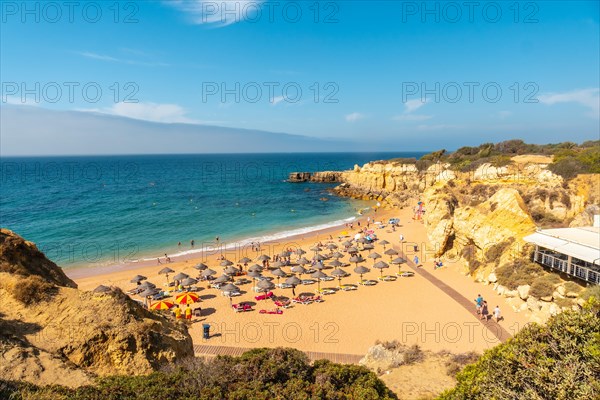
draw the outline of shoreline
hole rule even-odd
[[[128,271],[134,271],[151,267],[165,266],[192,261],[199,262],[208,262],[209,256],[216,257],[222,254],[243,254],[239,258],[246,256],[241,251],[252,254],[251,242],[256,242],[257,237],[253,236],[232,242],[223,242],[218,247],[214,246],[215,242],[202,242],[194,249],[182,250],[174,255],[169,255],[171,263],[164,262],[164,256],[160,257],[162,263],[158,264],[157,259],[141,258],[137,260],[106,265],[94,266],[94,264],[78,265],[71,268],[62,268],[66,275],[73,280],[80,279],[85,279],[97,276]],[[316,225],[271,233],[266,234],[260,237],[271,237],[279,234],[328,225],[329,226],[270,240],[260,242],[262,254],[272,255],[272,251],[267,250],[283,245],[292,246],[299,241],[304,241],[310,238],[339,231],[347,223],[354,223],[374,214],[374,208],[371,206],[360,210],[369,210],[369,211],[346,218]]]

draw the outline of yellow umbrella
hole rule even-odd
[[[159,301],[157,302],[152,304],[150,307],[151,310],[168,310],[174,307],[174,303],[170,301]]]
[[[176,296],[175,302],[178,304],[191,304],[196,302],[199,300],[199,296],[195,293],[191,292],[187,293],[183,293]]]

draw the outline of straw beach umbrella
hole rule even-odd
[[[214,283],[222,283],[229,282],[231,279],[231,277],[227,275],[222,275],[220,276],[214,280]]]
[[[358,266],[354,268],[354,272],[360,275],[360,279],[362,282],[362,278],[363,274],[367,273],[371,270],[369,268],[362,266]]]
[[[225,259],[220,262],[220,266],[225,267],[226,267],[230,266],[234,264],[232,261]]]
[[[277,269],[285,265],[280,261],[277,261],[272,264],[271,264],[270,268]]]
[[[193,268],[198,270],[201,271],[205,270],[209,267],[206,264],[202,263],[197,263]]]
[[[229,265],[224,269],[224,273],[228,275],[233,276],[234,276],[241,272],[240,271],[239,269],[231,265]]]
[[[266,293],[271,290],[275,287],[273,283],[268,280],[261,280],[257,285],[260,291]]]
[[[359,252],[359,250],[355,247],[349,247],[346,249],[346,253],[347,252],[351,254],[355,254]]]
[[[252,261],[251,259],[247,257],[244,257],[238,261],[241,264],[246,264],[251,262]]]
[[[141,281],[146,280],[147,280],[147,277],[140,275],[136,275],[136,276],[132,278],[130,282],[133,283],[139,284]]]
[[[338,249],[338,246],[336,244],[332,243],[331,243],[326,246],[331,252],[332,252],[337,249]]]
[[[235,285],[231,283],[229,283],[220,288],[220,289],[224,295],[225,295],[230,298],[230,303],[232,300],[232,293],[234,293],[239,292],[239,288]]]
[[[341,287],[341,278],[346,276],[348,275],[346,272],[339,268],[335,268],[331,273],[331,276],[337,277],[338,279],[338,286]]]
[[[189,278],[189,275],[188,275],[184,273],[177,273],[173,278],[173,280],[178,281],[185,280],[183,279]]]
[[[263,267],[257,264],[254,264],[248,268],[248,271],[251,272],[255,271],[257,272],[261,272],[263,271]]]
[[[175,271],[168,267],[166,267],[162,269],[157,273],[160,275],[164,274],[165,276],[166,274],[167,284],[169,281],[169,274],[174,273]]]
[[[399,254],[397,251],[392,248],[388,249],[383,253],[390,256],[390,260],[392,260],[393,256],[395,256]]]
[[[320,283],[322,278],[326,278],[327,276],[326,274],[319,270],[317,270],[310,275],[311,277],[317,280],[318,286],[318,291],[320,291]]]
[[[334,253],[330,255],[332,256],[330,257],[338,259],[345,257],[346,256],[342,253],[338,252],[334,252]]]
[[[382,245],[385,251],[386,244],[387,245],[391,244],[390,243],[384,239],[384,240],[379,241],[378,243]]]
[[[370,243],[366,243],[368,244],[363,245],[363,250],[368,250],[369,252],[369,253],[376,247],[372,244]]]
[[[291,268],[291,272],[295,274],[299,274],[300,276],[300,277],[308,271],[301,265],[298,265]]]
[[[392,264],[398,265],[398,273],[400,276],[401,272],[401,264],[406,263],[406,259],[402,258],[403,257],[399,257],[391,261],[391,265]]]
[[[375,252],[372,253],[367,256],[368,258],[372,258],[374,263],[375,263],[377,259],[381,258],[381,255]]]
[[[145,290],[146,289],[155,289],[156,287],[156,285],[148,281],[146,281],[142,283],[137,286],[141,289]]]
[[[201,276],[204,278],[208,278],[216,274],[216,271],[215,271],[211,269],[206,269],[201,272]]]
[[[112,289],[109,287],[104,285],[100,285],[94,289],[93,292],[94,293],[105,293],[112,292]]]
[[[279,286],[279,281],[281,277],[284,277],[288,275],[285,272],[279,268],[277,268],[271,271],[271,273],[277,277],[277,282]]]
[[[260,256],[259,255],[258,260],[262,262],[263,261],[267,261],[271,259],[271,257],[267,255],[264,254]]]
[[[255,282],[257,278],[263,277],[259,271],[253,270],[254,271],[250,271],[247,275],[252,278],[253,282],[253,288],[256,288]]]
[[[292,286],[292,289],[296,289],[294,288],[303,282],[299,279],[299,278],[295,276],[291,276],[285,280],[285,283]]]
[[[388,268],[389,268],[389,265],[383,261],[378,261],[380,262],[375,263],[373,267],[381,270],[381,275],[383,278],[383,269]]]
[[[312,263],[307,259],[303,257],[299,259],[297,263],[300,265],[304,265]]]
[[[189,286],[194,285],[198,282],[196,279],[188,277],[181,281],[181,285],[184,286]]]
[[[358,263],[364,262],[365,260],[362,256],[358,255],[354,255],[348,260],[352,263],[356,263],[355,264],[357,267]]]
[[[300,249],[297,249],[294,253],[300,257],[304,255],[305,253],[306,255],[306,251],[302,250],[304,249],[298,248]]]

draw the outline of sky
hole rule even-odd
[[[434,150],[518,138],[534,143],[599,139],[600,38],[598,1],[475,2],[347,1],[175,1],[1,2],[0,77],[2,81],[0,155],[31,154],[30,143],[38,138],[45,144],[35,154],[92,154],[104,128],[101,116],[128,142],[119,152],[146,152],[127,135],[131,123],[153,127],[153,141],[164,124],[206,125],[307,136],[324,140],[321,150],[332,151],[342,142],[363,143],[371,150]],[[203,152],[200,136],[168,149],[173,152]],[[60,134],[66,130],[92,132],[64,150],[70,136]],[[29,123],[16,123],[12,116],[30,112]],[[228,143],[233,153],[244,149],[244,141]],[[56,112],[53,118],[44,119],[38,108]],[[115,126],[115,116],[135,119]],[[99,118],[76,117],[80,114],[101,114]],[[35,129],[50,123],[54,129]],[[171,125],[164,136],[174,133]]]

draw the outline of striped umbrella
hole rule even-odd
[[[174,307],[174,303],[171,301],[163,300],[152,304],[150,307],[151,310],[168,310]]]
[[[178,304],[191,304],[196,302],[199,300],[199,296],[195,293],[191,292],[187,293],[182,293],[176,296],[175,301]]]

